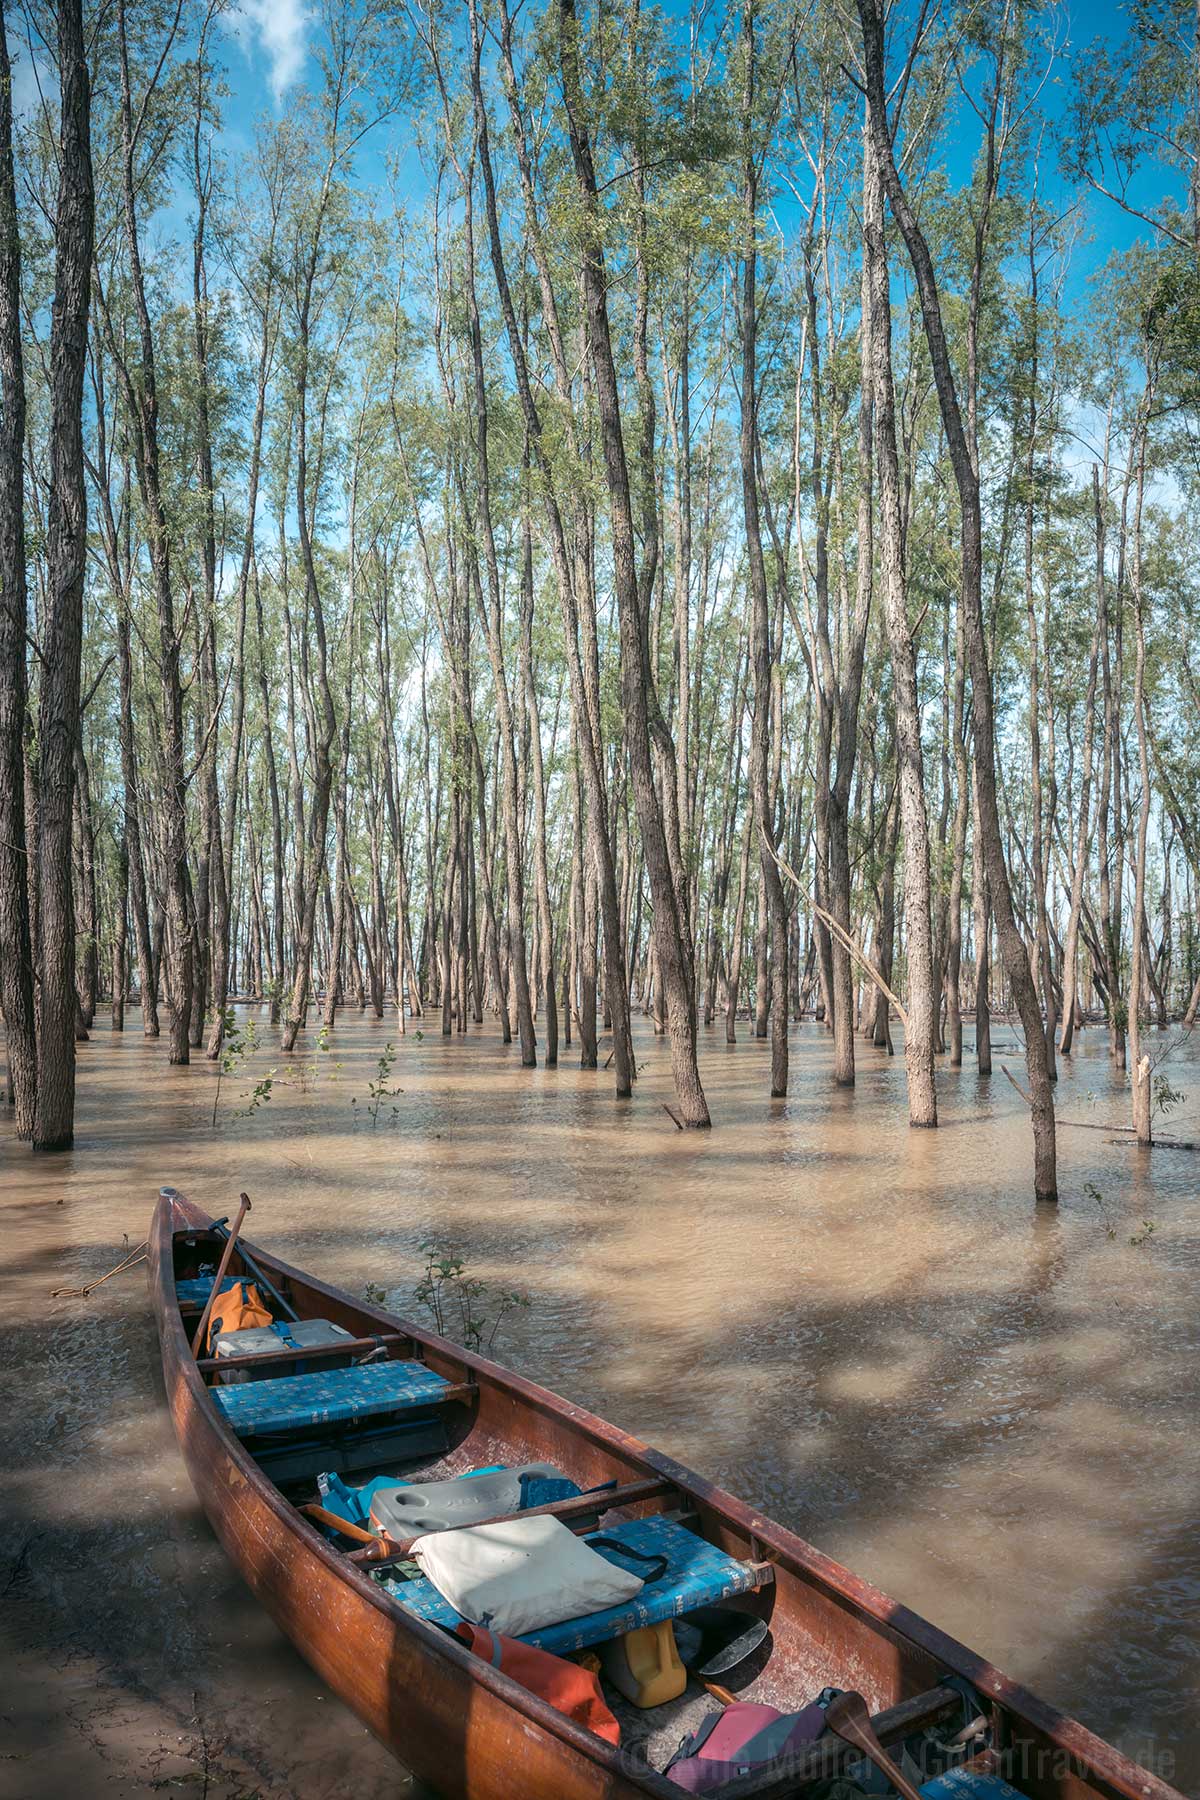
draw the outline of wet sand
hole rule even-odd
[[[407,1310],[428,1235],[460,1244],[474,1274],[530,1293],[532,1307],[506,1324],[496,1354],[742,1493],[1192,1793],[1200,1792],[1200,1433],[1200,1156],[1111,1145],[1105,1131],[1061,1131],[1061,1207],[1035,1211],[1021,1101],[1000,1073],[940,1071],[942,1130],[907,1131],[902,1064],[864,1047],[854,1094],[831,1088],[829,1042],[811,1022],[795,1031],[792,1099],[767,1099],[767,1046],[706,1035],[702,1068],[717,1129],[681,1136],[660,1108],[670,1093],[665,1047],[641,1032],[639,1099],[618,1108],[608,1074],[522,1069],[491,1033],[397,1038],[394,1022],[347,1018],[329,1049],[286,1063],[257,1014],[263,1046],[226,1085],[214,1130],[212,1066],[172,1071],[134,1014],[118,1039],[103,1015],[81,1055],[79,1138],[71,1156],[36,1161],[0,1126],[0,1194],[6,1238],[0,1315],[0,1797],[203,1794],[212,1799],[374,1800],[420,1791],[311,1673],[240,1586],[193,1499],[162,1400],[157,1349],[141,1268],[81,1300],[50,1298],[50,1289],[98,1275],[144,1235],[157,1186],[169,1182],[220,1214],[251,1192],[254,1236],[355,1291],[375,1282]],[[1092,1032],[1058,1087],[1065,1117],[1125,1120],[1100,1033]],[[1200,1137],[1200,1043],[1172,1058],[1180,1136]],[[376,1059],[390,1038],[398,1051],[376,1127],[365,1114]],[[254,1082],[275,1067],[273,1098],[250,1117],[236,1116]]]

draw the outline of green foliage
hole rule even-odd
[[[273,1085],[276,1072],[273,1067],[267,1074],[256,1083],[245,1106],[233,1116],[241,1118],[250,1117],[272,1098]]]
[[[247,1019],[244,1027],[239,1026],[234,1009],[228,1007],[221,1013],[222,1029],[222,1047],[218,1061],[211,1120],[211,1126],[216,1127],[219,1103],[224,1079],[238,1071],[247,1057],[258,1048],[258,1035],[253,1019]]]
[[[1117,1233],[1117,1226],[1100,1190],[1095,1183],[1089,1181],[1084,1184],[1084,1192],[1095,1206],[1101,1217],[1106,1237],[1110,1240],[1115,1240]]]
[[[397,1055],[394,1044],[390,1040],[377,1060],[376,1073],[368,1088],[369,1099],[365,1109],[371,1120],[372,1130],[377,1128],[381,1111],[386,1101],[403,1092],[402,1088],[389,1086],[389,1077]],[[389,1122],[395,1124],[399,1116],[399,1109],[393,1106],[390,1110]],[[351,1106],[357,1108],[357,1097],[352,1097]]]
[[[1182,1090],[1175,1089],[1166,1073],[1155,1073],[1153,1080],[1153,1105],[1155,1114],[1160,1118],[1166,1118],[1184,1102],[1186,1095]]]
[[[1119,1229],[1116,1217],[1095,1183],[1089,1181],[1084,1184],[1084,1192],[1096,1207],[1100,1215],[1106,1238],[1111,1241],[1116,1241]],[[1155,1231],[1155,1222],[1149,1219],[1142,1219],[1140,1228],[1128,1236],[1129,1247],[1141,1247],[1149,1242]]]
[[[1168,255],[1153,282],[1143,315],[1142,328],[1170,404],[1181,411],[1196,412],[1200,407],[1200,252],[1177,250]]]
[[[315,1037],[315,1053],[310,1057],[300,1056],[286,1065],[281,1080],[298,1087],[300,1093],[305,1093],[322,1078],[323,1073],[332,1081],[338,1078],[342,1065],[338,1063],[328,1064],[330,1045],[329,1028],[323,1023]]]
[[[484,1281],[469,1274],[462,1252],[433,1238],[419,1246],[425,1261],[422,1275],[414,1291],[414,1300],[430,1315],[438,1335],[454,1337],[470,1350],[490,1353],[504,1319],[515,1310],[529,1309],[530,1297],[515,1291],[495,1291]]]

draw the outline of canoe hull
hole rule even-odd
[[[157,1317],[167,1398],[189,1475],[215,1532],[252,1592],[319,1675],[416,1776],[449,1800],[678,1800],[680,1789],[644,1765],[577,1727],[441,1632],[410,1615],[320,1536],[272,1484],[224,1422],[196,1368],[175,1297],[175,1235],[207,1229],[210,1217],[171,1189],[163,1189],[149,1239],[149,1276]],[[669,1480],[707,1538],[732,1554],[773,1563],[775,1583],[746,1604],[769,1618],[774,1646],[770,1666],[779,1693],[753,1694],[792,1707],[827,1684],[859,1690],[876,1712],[933,1689],[946,1670],[965,1677],[997,1710],[1003,1773],[1034,1800],[1182,1800],[1175,1790],[1024,1690],[975,1654],[742,1502],[609,1424],[518,1376],[248,1246],[274,1282],[286,1283],[301,1312],[330,1319],[359,1335],[399,1331],[415,1339],[427,1364],[453,1381],[478,1383],[478,1398],[457,1426],[474,1467],[495,1460],[556,1461],[584,1485],[649,1477]]]

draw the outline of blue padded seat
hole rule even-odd
[[[925,1800],[1024,1800],[1017,1790],[998,1776],[960,1767],[953,1767],[923,1785],[920,1791]]]
[[[177,1301],[182,1304],[194,1304],[203,1306],[207,1301],[213,1286],[214,1277],[209,1275],[180,1280],[176,1282]],[[239,1276],[225,1276],[221,1283],[221,1293],[229,1290],[239,1281],[246,1278]]]
[[[451,1383],[421,1363],[410,1361],[386,1361],[367,1365],[210,1388],[211,1395],[240,1439],[304,1430],[314,1426],[364,1419],[430,1407]]]
[[[685,1613],[757,1587],[760,1578],[753,1566],[735,1559],[677,1523],[660,1517],[650,1517],[614,1525],[594,1535],[624,1543],[643,1554],[667,1556],[669,1566],[657,1580],[645,1583],[641,1591],[626,1603],[526,1633],[521,1641],[559,1656],[621,1636],[625,1632]],[[426,1577],[405,1581],[380,1571],[375,1578],[409,1611],[430,1622],[455,1628],[461,1618]],[[624,1564],[602,1547],[597,1553],[621,1567],[640,1572],[634,1560]]]

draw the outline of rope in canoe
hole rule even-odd
[[[131,1251],[116,1265],[104,1274],[80,1287],[64,1287],[51,1290],[51,1298],[88,1298],[93,1290],[113,1277],[131,1269],[147,1258],[148,1240],[144,1240],[141,1244]]]

